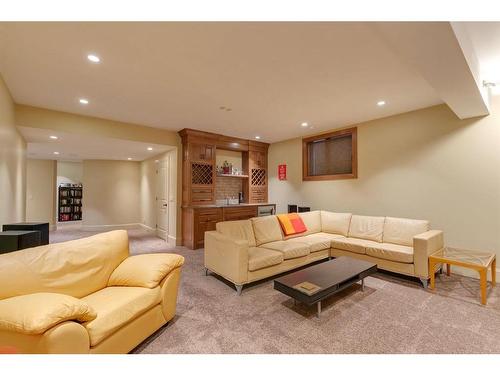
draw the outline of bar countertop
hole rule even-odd
[[[233,208],[242,207],[263,206],[274,206],[277,204],[273,203],[242,203],[240,204],[225,204],[221,205],[216,204],[206,205],[186,205],[181,207],[184,208],[191,208],[195,209],[200,208]]]

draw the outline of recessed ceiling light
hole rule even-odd
[[[155,160],[155,163],[159,163],[159,160]]]
[[[87,105],[89,103],[88,99],[82,98],[80,100],[79,98],[79,102],[84,105]]]
[[[55,155],[59,155],[59,152],[56,151],[52,153]]]
[[[48,138],[56,140],[59,138],[56,136],[52,135]]]
[[[94,63],[98,63],[100,62],[100,58],[97,56],[93,54],[89,54],[87,57],[89,61],[93,62]]]
[[[129,161],[133,159],[129,157],[129,158],[126,159],[129,160]]]
[[[303,122],[302,124],[301,122],[301,126],[305,128],[306,126],[307,128],[309,124],[307,122]]]
[[[255,136],[255,139],[260,139],[262,137],[258,136]]]
[[[386,102],[382,100],[383,101],[378,101],[377,104],[379,106],[383,106],[387,103]]]
[[[148,147],[147,150],[149,151],[153,151],[153,148],[152,147]]]

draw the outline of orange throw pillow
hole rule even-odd
[[[283,231],[286,236],[303,233],[303,232],[308,231],[303,221],[300,216],[296,213],[291,213],[289,214],[281,214],[277,215],[280,224]]]

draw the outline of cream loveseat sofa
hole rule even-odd
[[[425,288],[429,277],[428,256],[443,247],[443,232],[438,230],[429,230],[429,221],[387,217],[360,216],[347,213],[337,213],[325,211],[313,211],[299,214],[307,227],[307,231],[299,235],[284,237],[278,220],[276,216],[257,217],[249,220],[222,222],[216,224],[216,231],[205,232],[205,268],[234,283],[239,295],[243,285],[275,275],[323,259],[331,257],[348,256],[373,262],[381,269],[420,278]]]
[[[6,254],[0,256],[0,350],[22,353],[127,353],[175,316],[177,294],[183,257],[175,254],[149,254],[130,256],[127,232],[120,230],[96,235],[87,238],[28,249]]]

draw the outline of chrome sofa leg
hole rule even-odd
[[[205,268],[205,276],[208,276],[209,272],[208,268]]]
[[[239,285],[235,284],[236,289],[238,297],[239,296],[240,296],[242,292],[243,285]]]
[[[420,278],[420,280],[424,289],[427,289],[428,285],[428,279],[426,278]]]

